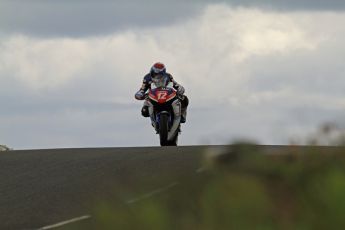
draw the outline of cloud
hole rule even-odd
[[[313,10],[318,11],[324,11],[333,10],[340,11],[344,10],[345,6],[344,2],[340,0],[330,0],[326,1],[320,0],[291,0],[287,1],[283,0],[263,0],[259,1],[251,0],[228,0],[224,1],[232,5],[237,6],[252,7],[264,9],[271,9],[283,11],[305,11],[305,10],[309,11]]]
[[[314,50],[322,38],[312,37],[298,23],[298,15],[293,17],[276,13],[269,13],[258,10],[236,9],[229,8],[223,5],[217,5],[207,9],[202,16],[184,23],[164,28],[152,29],[145,29],[138,31],[128,31],[124,33],[108,36],[84,39],[68,39],[64,38],[56,39],[37,39],[24,36],[14,36],[3,42],[1,59],[3,73],[15,78],[33,90],[55,88],[75,82],[94,82],[98,79],[106,79],[114,85],[122,85],[121,93],[125,92],[124,88],[132,88],[137,79],[130,77],[144,74],[154,60],[162,60],[167,62],[170,68],[178,76],[182,76],[181,82],[191,85],[193,93],[199,90],[209,92],[201,97],[205,100],[212,98],[218,92],[223,92],[223,97],[229,96],[225,91],[237,91],[238,87],[246,83],[251,75],[244,67],[251,58],[259,57],[263,58],[275,55],[288,55],[297,52],[308,52]],[[226,84],[210,84],[210,82],[219,82],[226,80]]]
[[[177,0],[173,1],[165,0],[145,0],[147,1],[135,0],[128,1],[122,0],[100,0],[102,1],[80,0],[28,0],[24,1],[14,0],[2,0],[0,4],[0,36],[6,36],[10,34],[24,34],[37,37],[59,37],[64,36],[77,38],[82,37],[108,35],[117,32],[122,32],[128,28],[135,29],[170,26],[178,22],[182,22],[196,16],[206,6],[210,4],[223,3],[233,7],[248,7],[272,10],[289,11],[343,11],[345,8],[345,2],[341,0],[271,0],[263,0],[259,1],[253,0],[205,0],[191,1]]]
[[[149,69],[152,63],[159,60],[164,62],[177,81],[185,86],[191,101],[188,120],[181,137],[181,144],[211,143],[222,144],[238,136],[248,136],[268,144],[286,143],[291,134],[307,132],[321,122],[341,117],[344,113],[343,87],[345,70],[342,63],[345,57],[343,39],[345,32],[341,24],[334,24],[334,21],[344,21],[345,14],[341,12],[278,12],[252,8],[232,7],[225,4],[209,5],[202,13],[183,22],[163,27],[132,29],[103,36],[78,38],[39,38],[26,35],[15,35],[4,38],[0,41],[0,74],[2,83],[0,87],[2,103],[7,110],[0,112],[1,126],[5,131],[0,137],[14,147],[45,147],[128,145],[150,145],[158,143],[148,122],[139,117],[141,102],[134,102],[133,95],[141,84],[142,77]],[[29,133],[20,134],[23,128]]]
[[[118,0],[110,1],[106,0],[100,1],[81,1],[77,0],[69,1],[64,0],[58,1],[26,0],[28,1],[6,0],[2,0],[0,10],[0,33],[9,34],[24,34],[37,37],[56,37],[65,36],[79,38],[77,37],[99,36],[108,35],[117,32],[121,32],[127,28],[160,27],[181,21],[194,15],[205,5],[200,3],[181,1],[164,1],[149,0],[144,2],[139,0],[130,1]]]

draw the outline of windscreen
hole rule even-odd
[[[155,77],[152,77],[152,80],[155,88],[157,88],[166,87],[169,82],[168,80],[169,80],[167,76],[161,76],[159,75]]]

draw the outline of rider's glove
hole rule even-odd
[[[177,89],[177,93],[180,95],[183,95],[185,91],[185,90],[183,86],[179,85]]]
[[[144,92],[142,90],[138,91],[135,95],[135,98],[138,100],[144,100],[145,98],[145,92]]]

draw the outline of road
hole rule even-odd
[[[0,152],[0,229],[37,229],[77,217],[89,214],[96,201],[104,200],[117,194],[119,202],[134,201],[146,192],[155,191],[170,185],[174,182],[177,177],[195,173],[199,167],[204,147],[149,147],[145,148],[99,148],[77,149],[29,150]]]

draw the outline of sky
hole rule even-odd
[[[345,99],[344,94],[345,76],[345,42],[345,2],[336,0],[323,1],[307,0],[280,1],[268,0],[259,1],[249,0],[213,1],[209,0],[193,1],[145,1],[37,0],[0,0],[0,143],[16,149],[91,147],[158,146],[159,140],[148,120],[140,116],[142,102],[134,100],[134,95],[141,85],[142,79],[156,60],[163,62],[176,81],[183,85],[190,100],[187,123],[183,125],[179,145],[226,144],[239,139],[248,139],[263,144],[288,144],[293,140],[302,140],[315,131],[321,124],[333,122],[345,127]]]

